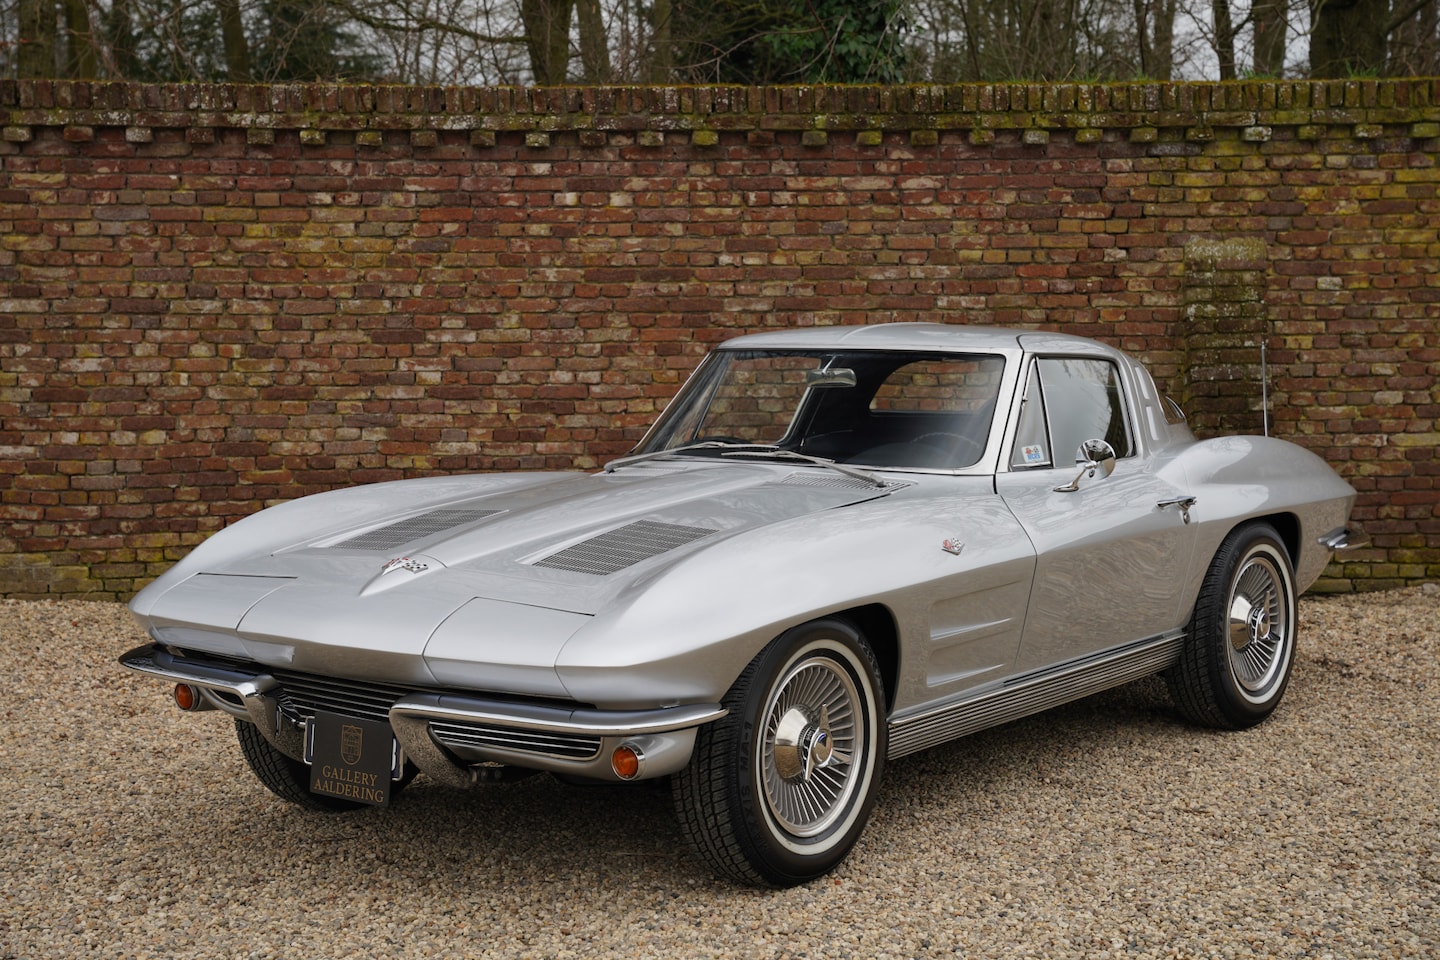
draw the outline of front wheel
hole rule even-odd
[[[792,629],[771,643],[744,671],[724,699],[727,716],[700,729],[690,765],[673,778],[673,793],[681,828],[696,851],[721,875],[746,883],[784,887],[806,882],[830,871],[849,853],[866,823],[882,776],[886,742],[882,688],[877,659],[861,634],[845,621],[826,619]]]
[[[309,809],[328,812],[342,812],[360,809],[368,805],[310,792],[310,766],[288,756],[268,741],[253,723],[235,718],[237,739],[249,767],[265,787],[281,798]],[[391,796],[398,794],[418,773],[417,768],[407,762],[403,778],[391,784]]]
[[[1241,729],[1261,722],[1277,707],[1288,683],[1295,652],[1297,624],[1296,590],[1288,552],[1273,527],[1259,522],[1234,530],[1221,545],[1202,584],[1191,623],[1190,633],[1178,663],[1166,674],[1173,699],[1181,713],[1194,722],[1225,729]]]
[[[281,798],[309,809],[330,812],[337,812],[359,809],[363,804],[313,793],[309,789],[310,769],[307,765],[286,755],[268,741],[254,724],[237,718],[235,722],[237,738],[244,756],[252,771],[265,787]]]

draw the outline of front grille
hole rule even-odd
[[[502,511],[496,510],[439,509],[405,519],[329,545],[331,549],[341,548],[366,551],[387,552],[419,539],[491,517]]]
[[[669,551],[716,532],[712,529],[673,524],[642,519],[561,550],[538,561],[536,566],[602,576],[625,569],[642,561]]]
[[[599,754],[602,740],[597,736],[553,733],[474,723],[441,721],[432,721],[429,727],[433,736],[441,745],[458,750],[469,748],[498,748],[578,760],[590,759]]]
[[[318,676],[282,670],[271,670],[271,675],[281,684],[274,694],[282,712],[294,722],[303,723],[320,711],[351,717],[388,722],[390,708],[403,697],[411,693],[426,692],[424,688]],[[432,736],[442,745],[458,750],[492,747],[582,761],[598,756],[602,740],[597,736],[556,733],[491,724],[472,723],[461,721],[430,721]]]
[[[274,669],[271,673],[281,685],[276,695],[282,709],[293,718],[304,720],[312,718],[318,710],[348,716],[388,722],[389,708],[400,698],[419,689],[403,686],[316,676]]]

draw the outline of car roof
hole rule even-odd
[[[765,349],[852,349],[943,351],[1013,351],[1023,346],[1032,350],[1042,344],[1048,351],[1081,353],[1114,352],[1102,344],[1084,337],[1038,331],[960,324],[895,322],[864,326],[839,326],[813,327],[751,334],[726,341],[719,347],[724,350]]]

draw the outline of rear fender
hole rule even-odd
[[[1187,608],[1192,607],[1210,560],[1230,533],[1245,523],[1270,520],[1290,548],[1297,589],[1303,591],[1319,577],[1332,557],[1331,549],[1319,541],[1327,534],[1346,524],[1356,496],[1355,490],[1318,456],[1292,443],[1274,438],[1239,436],[1200,441],[1179,455],[1196,500],[1189,513],[1198,524],[1197,557],[1205,560],[1195,565],[1187,591]]]

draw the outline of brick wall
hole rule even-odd
[[[1328,570],[1322,589],[1371,588],[1440,577],[1437,462],[1440,350],[1440,82],[1426,81],[841,88],[420,89],[326,86],[164,86],[0,81],[0,595],[125,597],[218,528],[269,503],[344,484],[457,471],[593,467],[627,450],[710,344],[747,330],[900,319],[1033,325],[1097,336],[1141,354],[1205,433],[1259,430],[1259,339],[1267,341],[1273,430],[1323,455],[1362,492],[1356,514],[1374,545]]]

